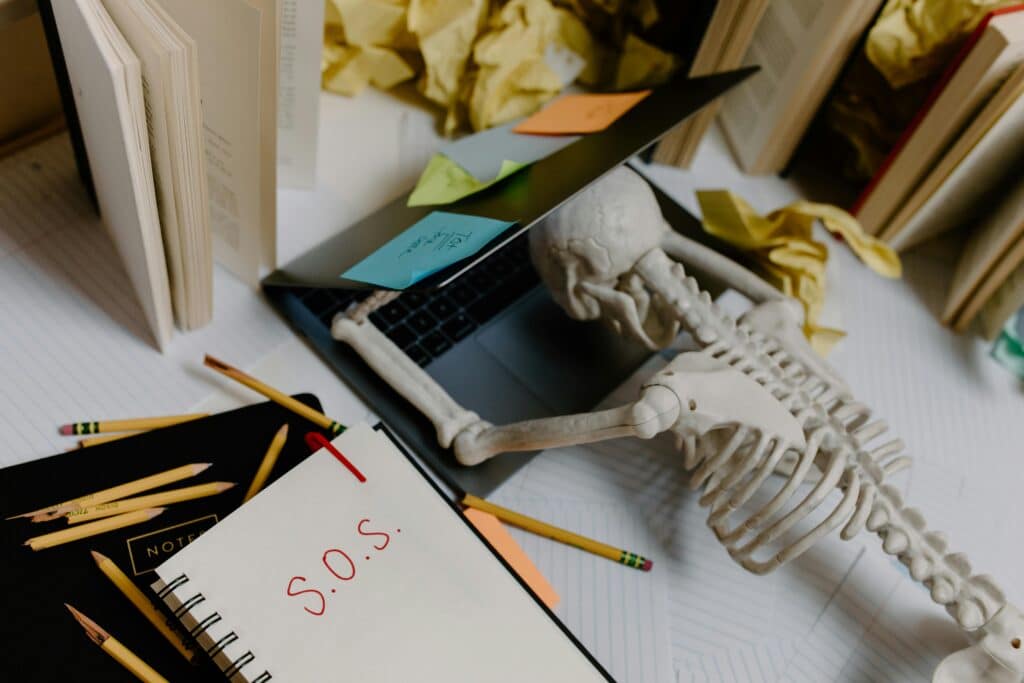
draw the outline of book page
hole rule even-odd
[[[979,313],[979,318],[982,335],[988,340],[993,340],[999,333],[1008,319],[1024,305],[1024,266],[1018,265],[1016,269],[1011,273],[985,304]]]
[[[249,4],[260,12],[259,58],[259,94],[258,115],[260,135],[259,149],[260,161],[260,220],[259,229],[260,251],[260,265],[272,269],[276,267],[277,137],[278,133],[277,110],[279,96],[278,79],[280,18],[283,0],[248,0]],[[317,48],[321,42],[317,39]]]
[[[167,92],[170,85],[167,71],[170,67],[169,49],[137,12],[142,9],[142,4],[135,5],[126,0],[103,0],[105,7],[140,61],[147,127],[149,132],[149,145],[153,168],[153,176],[158,199],[158,208],[174,312],[179,325],[184,318],[186,307],[184,266],[178,236],[179,228],[178,202],[175,191],[171,157],[172,153],[168,128]]]
[[[332,442],[346,462],[321,449],[159,567],[156,591],[172,585],[164,600],[170,605],[192,603],[191,609],[181,610],[183,623],[207,650],[218,647],[213,659],[224,671],[247,652],[253,656],[240,673],[245,680],[257,680],[265,672],[283,681],[309,681],[325,679],[364,681],[479,681],[518,683],[525,681],[601,681],[607,679],[482,541],[469,524],[385,436],[364,424],[351,428]],[[215,645],[233,631],[237,638]]]
[[[309,188],[315,184],[320,94],[320,65],[324,15],[324,5],[320,2],[304,2],[300,0],[282,0],[281,12],[278,110],[277,115],[279,184],[284,187]]]
[[[215,258],[239,278],[253,286],[258,283],[262,248],[263,201],[260,78],[261,12],[244,0],[157,0],[172,18],[195,42],[199,51],[200,83],[204,120],[211,227],[213,236]]]
[[[76,0],[52,3],[102,217],[122,259],[157,345],[162,349],[170,339],[172,324],[171,301],[151,165],[139,63],[98,0]]]
[[[822,67],[819,58],[824,48],[834,50],[836,24],[852,11],[846,3],[827,2],[823,0],[791,0],[770,3],[756,30],[743,61],[744,66],[759,65],[762,69],[725,95],[721,111],[721,120],[731,145],[742,166],[748,170],[756,167],[770,145],[778,142],[780,126],[794,125],[783,116],[791,106],[792,101],[808,88]]]
[[[1007,254],[1024,233],[1024,182],[1018,178],[1013,188],[1012,183],[1004,183],[1005,193],[1001,202],[993,208],[991,214],[984,218],[965,242],[952,278],[941,319],[945,325],[960,315],[961,310],[983,284],[986,278],[991,278],[997,262]]]

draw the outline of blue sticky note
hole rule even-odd
[[[402,290],[462,259],[471,256],[515,223],[470,215],[438,211],[433,211],[341,275],[341,277],[391,289]]]

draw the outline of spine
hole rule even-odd
[[[198,590],[187,575],[183,573],[169,581],[159,580],[152,586],[159,598],[166,604],[188,633],[213,661],[228,680],[237,683],[268,683],[274,676],[266,669],[260,670],[255,654],[241,643],[236,632],[227,625],[220,613],[214,610],[203,593]]]

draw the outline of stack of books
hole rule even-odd
[[[243,279],[256,285],[261,264],[272,265],[275,237],[278,0],[41,0],[40,10],[82,181],[92,194],[128,274],[158,348],[168,345],[174,325],[188,331],[209,323],[213,313],[213,258]]]
[[[916,112],[850,209],[868,233],[880,237],[901,252],[949,230],[964,229],[968,234],[941,319],[960,332],[978,318],[985,337],[995,336],[1007,318],[1024,304],[1024,275],[1016,276],[1024,259],[1024,48],[1024,3],[998,8],[985,15],[955,53],[929,91],[925,89]],[[878,0],[851,3],[774,0],[765,7],[757,1],[729,15],[730,2],[719,3],[693,67],[721,68],[723,62],[700,62],[719,40],[719,59],[743,43],[743,64],[760,66],[760,72],[725,95],[716,116],[740,168],[749,173],[778,173],[790,166],[796,152],[808,157],[814,145],[800,146],[838,82],[854,60],[883,3]],[[707,125],[702,116],[716,115],[709,107],[663,141],[654,160],[687,165]],[[750,37],[736,30],[724,37],[715,33],[715,24],[729,16],[732,22],[743,16],[757,24]]]
[[[966,240],[953,276],[940,320],[961,333],[978,319],[980,332],[989,340],[996,336],[1006,320],[1024,304],[1024,277],[1016,274],[1024,261],[1024,88],[1024,5],[1015,5],[988,13],[953,59],[919,111],[861,195],[853,210],[867,231],[883,238],[898,250],[906,250],[948,230],[963,230]]]

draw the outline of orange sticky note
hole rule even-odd
[[[499,520],[491,514],[471,508],[464,509],[465,516],[537,595],[548,608],[553,610],[560,601],[560,597]]]
[[[523,134],[556,135],[586,134],[600,132],[606,128],[650,94],[650,90],[636,92],[608,94],[578,94],[565,96],[551,103],[513,128],[513,132]]]

